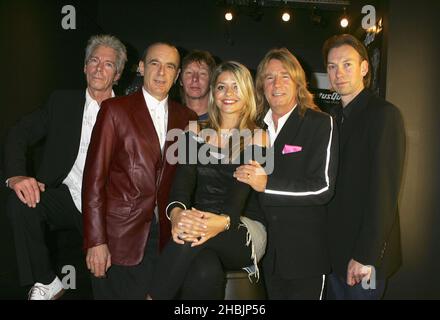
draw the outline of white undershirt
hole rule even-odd
[[[159,101],[151,95],[142,87],[144,98],[149,112],[151,117],[159,140],[161,151],[163,153],[167,133],[168,113],[168,96],[161,101]],[[159,216],[157,202],[154,209],[155,218],[157,223],[159,220]]]
[[[165,144],[167,131],[168,113],[168,96],[161,101],[159,101],[151,95],[143,88],[142,89],[143,93],[146,104],[153,122],[159,141],[161,149],[162,151]]]
[[[290,110],[290,111],[278,119],[277,128],[276,130],[275,128],[275,124],[273,120],[273,113],[271,109],[269,109],[269,110],[265,116],[264,121],[267,124],[268,128],[269,138],[270,142],[270,146],[272,147],[277,137],[281,131],[284,125],[295,108],[296,108],[297,104]]]
[[[69,173],[63,182],[68,188],[77,209],[81,213],[81,195],[83,175],[87,152],[89,145],[92,132],[100,106],[99,107],[98,102],[91,97],[87,89],[86,90],[86,99],[82,121],[81,136],[78,154],[76,159]],[[112,97],[116,96],[112,90]]]

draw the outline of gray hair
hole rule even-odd
[[[85,58],[85,64],[86,64],[95,50],[100,46],[108,47],[114,49],[116,52],[116,74],[122,74],[125,64],[127,61],[127,53],[125,45],[117,38],[113,36],[109,35],[95,35],[90,38],[87,45],[86,49]]]

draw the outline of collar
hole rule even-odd
[[[366,88],[364,88],[352,101],[343,108],[342,109],[343,114],[345,119],[349,117],[350,114],[356,106],[362,105],[366,99],[367,99],[369,94],[369,90]]]
[[[279,132],[291,114],[295,109],[296,109],[297,105],[296,103],[295,106],[287,113],[278,119],[278,127],[277,125],[278,130],[277,131]],[[264,118],[264,122],[270,127],[274,127],[273,114],[272,109],[269,109]]]
[[[165,110],[168,104],[168,95],[162,100],[160,101],[158,100],[146,91],[144,87],[142,85],[142,90],[145,101],[148,108],[150,110],[158,108],[160,108]]]
[[[92,103],[94,102],[95,103],[99,106],[98,102],[94,99],[91,96],[89,92],[88,88],[86,88],[86,102],[85,104],[86,108]],[[114,91],[112,90],[111,96],[112,98],[115,97]]]
[[[204,114],[198,116],[198,121],[205,121],[209,119],[209,117],[208,113],[204,113]]]

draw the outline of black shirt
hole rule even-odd
[[[247,205],[249,200],[258,201],[256,197],[250,197],[253,191],[249,185],[238,181],[233,176],[234,171],[242,164],[247,164],[251,159],[255,159],[256,155],[264,155],[266,151],[264,147],[251,144],[245,147],[240,153],[238,158],[232,160],[228,158],[228,150],[211,145],[206,142],[195,134],[191,132],[186,134],[186,151],[187,151],[185,163],[179,163],[176,173],[169,199],[169,203],[176,201],[183,203],[187,209],[193,207],[199,210],[213,213],[229,215],[231,220],[231,227],[237,226],[240,222],[240,216],[245,215],[255,220],[262,222],[264,221],[263,214],[256,203]],[[197,155],[196,163],[191,164],[189,156],[194,160],[194,154],[190,154],[191,145],[196,145]],[[168,211],[180,205],[176,204],[169,207]]]
[[[347,119],[350,115],[351,111],[357,106],[361,104],[365,104],[365,100],[368,99],[368,89],[363,89],[348,105],[342,108],[343,118],[343,119]]]

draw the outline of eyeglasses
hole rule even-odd
[[[101,64],[102,61],[97,57],[91,57],[87,62],[87,64],[93,67],[96,67]],[[104,64],[104,68],[111,70],[115,70],[116,68],[116,64],[110,61],[104,61],[103,64]]]

